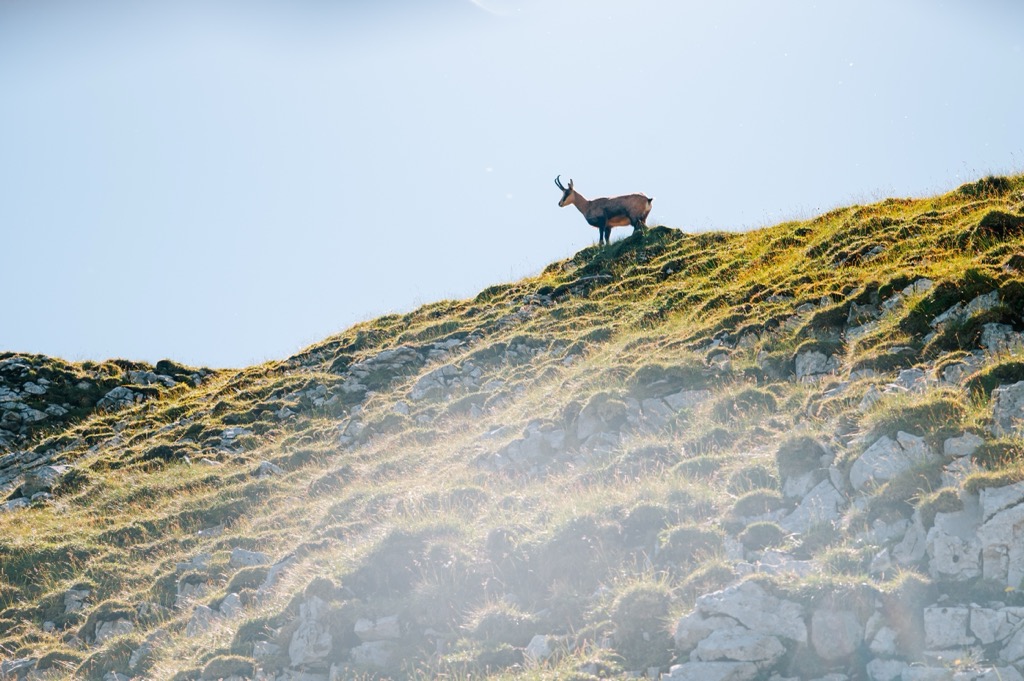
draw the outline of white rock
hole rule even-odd
[[[866,668],[868,676],[872,681],[894,681],[901,678],[904,670],[908,668],[907,663],[897,660],[874,659],[869,662]]]
[[[128,634],[134,631],[134,624],[128,619],[120,618],[115,620],[103,621],[96,624],[94,637],[97,645],[101,644],[111,638],[122,635]]]
[[[8,512],[27,507],[30,505],[30,500],[24,497],[20,497],[0,503],[0,512]]]
[[[794,511],[778,524],[788,531],[795,533],[805,533],[812,527],[820,523],[837,521],[840,516],[840,512],[846,505],[845,499],[833,486],[829,480],[823,480],[806,495]]]
[[[945,667],[925,667],[911,666],[904,669],[901,677],[902,681],[953,681],[953,670]]]
[[[936,457],[923,438],[900,431],[895,440],[887,436],[882,436],[865,451],[853,464],[850,471],[850,481],[855,489],[862,490],[870,484],[879,484],[891,479],[900,473],[910,469],[919,464],[933,461]]]
[[[194,609],[191,617],[186,627],[186,635],[190,638],[197,636],[209,630],[213,624],[221,619],[221,614],[205,605],[197,605]]]
[[[218,608],[219,613],[228,619],[233,618],[241,612],[243,607],[240,596],[236,593],[229,593],[222,601]]]
[[[1017,346],[1021,346],[1021,336],[1013,330],[1012,326],[1006,324],[996,323],[987,323],[983,325],[978,344],[992,352],[1004,351]]]
[[[355,633],[363,642],[381,640],[395,640],[400,639],[402,634],[400,622],[397,615],[393,615],[372,620],[365,618],[359,619],[355,624]]]
[[[1000,386],[994,389],[991,394],[993,407],[993,423],[990,428],[993,433],[998,436],[1022,434],[1022,425],[1024,425],[1024,380],[1013,384]]]
[[[1024,502],[1024,481],[1009,485],[982,489],[979,494],[983,521],[988,521],[997,513]]]
[[[818,350],[807,350],[796,355],[795,362],[795,371],[797,380],[814,380],[825,375],[836,373],[840,367],[840,359],[834,355],[828,355]]]
[[[869,645],[869,650],[876,655],[887,657],[894,657],[898,651],[898,633],[893,629],[887,626],[882,626],[874,635]]]
[[[753,631],[789,639],[802,643],[807,641],[807,630],[801,606],[794,602],[780,599],[768,594],[760,584],[749,580],[720,591],[701,596],[697,601],[697,608],[706,615],[731,617]]]
[[[934,606],[924,608],[923,613],[925,640],[925,646],[930,649],[949,649],[972,644],[975,640],[968,632],[968,624],[970,616],[970,610],[966,607],[947,607]]]
[[[679,619],[674,630],[674,639],[676,647],[680,652],[687,653],[694,649],[699,642],[718,629],[736,627],[737,621],[728,617],[704,617],[699,611],[695,610]]]
[[[353,663],[360,666],[382,669],[389,667],[394,659],[398,648],[393,641],[382,640],[365,642],[353,648],[350,652],[350,657]]]
[[[984,443],[984,439],[974,433],[966,432],[960,436],[948,438],[943,442],[943,454],[948,457],[962,457],[971,455]]]
[[[911,524],[907,529],[903,539],[893,549],[893,556],[900,565],[909,565],[917,563],[923,559],[927,552],[927,534],[920,519],[919,515],[916,511],[913,515]]]
[[[1024,504],[1018,504],[997,513],[982,525],[977,534],[982,546],[983,578],[994,580],[1010,587],[1018,588],[1024,579]]]
[[[777,637],[753,632],[741,626],[716,630],[698,644],[690,659],[697,661],[734,661],[759,663],[763,666],[769,666],[785,654],[786,650]]]
[[[758,675],[758,669],[756,665],[750,662],[689,662],[672,666],[668,675],[663,675],[662,679],[669,679],[677,681],[753,681]]]
[[[821,470],[817,469],[813,469],[803,473],[784,477],[782,484],[782,492],[784,497],[788,499],[802,499],[806,496],[821,482],[823,475]]]
[[[975,677],[973,681],[1024,681],[1024,675],[1015,667],[996,667],[985,670]]]
[[[837,660],[850,656],[861,644],[863,637],[863,628],[852,611],[846,610],[818,609],[812,612],[810,636],[811,644],[818,656],[825,660],[832,661]]]
[[[234,568],[247,567],[265,565],[271,562],[268,555],[262,552],[246,550],[236,546],[232,551],[229,561],[229,565]]]
[[[319,663],[327,659],[332,649],[333,639],[326,617],[328,610],[328,604],[317,596],[311,596],[301,604],[298,620],[298,625],[293,634],[288,647],[288,654],[292,666],[298,666]]]
[[[986,646],[1009,637],[1024,620],[1024,608],[1015,607],[998,609],[992,608],[972,607],[970,615],[970,633],[977,638],[979,644]]]
[[[526,658],[536,663],[546,660],[554,654],[557,640],[554,636],[538,634],[534,636],[526,647],[524,653]]]
[[[932,577],[953,579],[960,582],[980,576],[982,571],[981,543],[978,536],[978,530],[980,523],[980,509],[973,498],[964,498],[964,510],[951,513],[936,513],[935,524],[928,532],[926,541],[929,558],[929,572]]]
[[[904,296],[920,295],[927,292],[933,288],[934,283],[931,279],[925,278],[920,278],[901,290]]]

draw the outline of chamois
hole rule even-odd
[[[651,210],[653,198],[649,198],[642,194],[633,194],[608,198],[586,199],[574,190],[571,178],[567,188],[561,184],[560,175],[555,178],[555,185],[564,192],[558,206],[564,207],[572,203],[581,212],[588,223],[599,230],[599,244],[607,245],[610,240],[611,227],[631,225],[635,228],[633,234],[642,232],[646,225],[646,219]]]

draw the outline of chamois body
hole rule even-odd
[[[599,244],[607,245],[610,241],[610,232],[612,227],[630,225],[634,227],[634,234],[646,228],[646,219],[651,210],[653,198],[649,198],[642,194],[632,194],[615,197],[588,200],[574,190],[572,178],[567,187],[563,186],[558,176],[555,181],[556,186],[564,192],[558,206],[564,207],[572,203],[580,212],[588,223],[599,230]]]

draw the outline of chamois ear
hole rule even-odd
[[[573,181],[574,180],[570,179],[568,187],[568,190],[571,191],[573,190]]]

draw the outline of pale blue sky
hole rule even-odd
[[[597,235],[573,209],[558,209],[557,173],[589,197],[640,191],[657,198],[649,222],[687,229],[748,229],[854,202],[939,192],[988,173],[1024,171],[1024,3],[1005,0],[839,2],[531,0],[329,2],[325,0],[209,0],[141,1],[0,0],[0,279],[3,283],[0,349],[45,353],[75,360],[120,357],[153,361],[166,357],[197,365],[240,366],[285,356],[361,320],[439,299],[471,296],[488,285],[525,276],[596,241]]]

